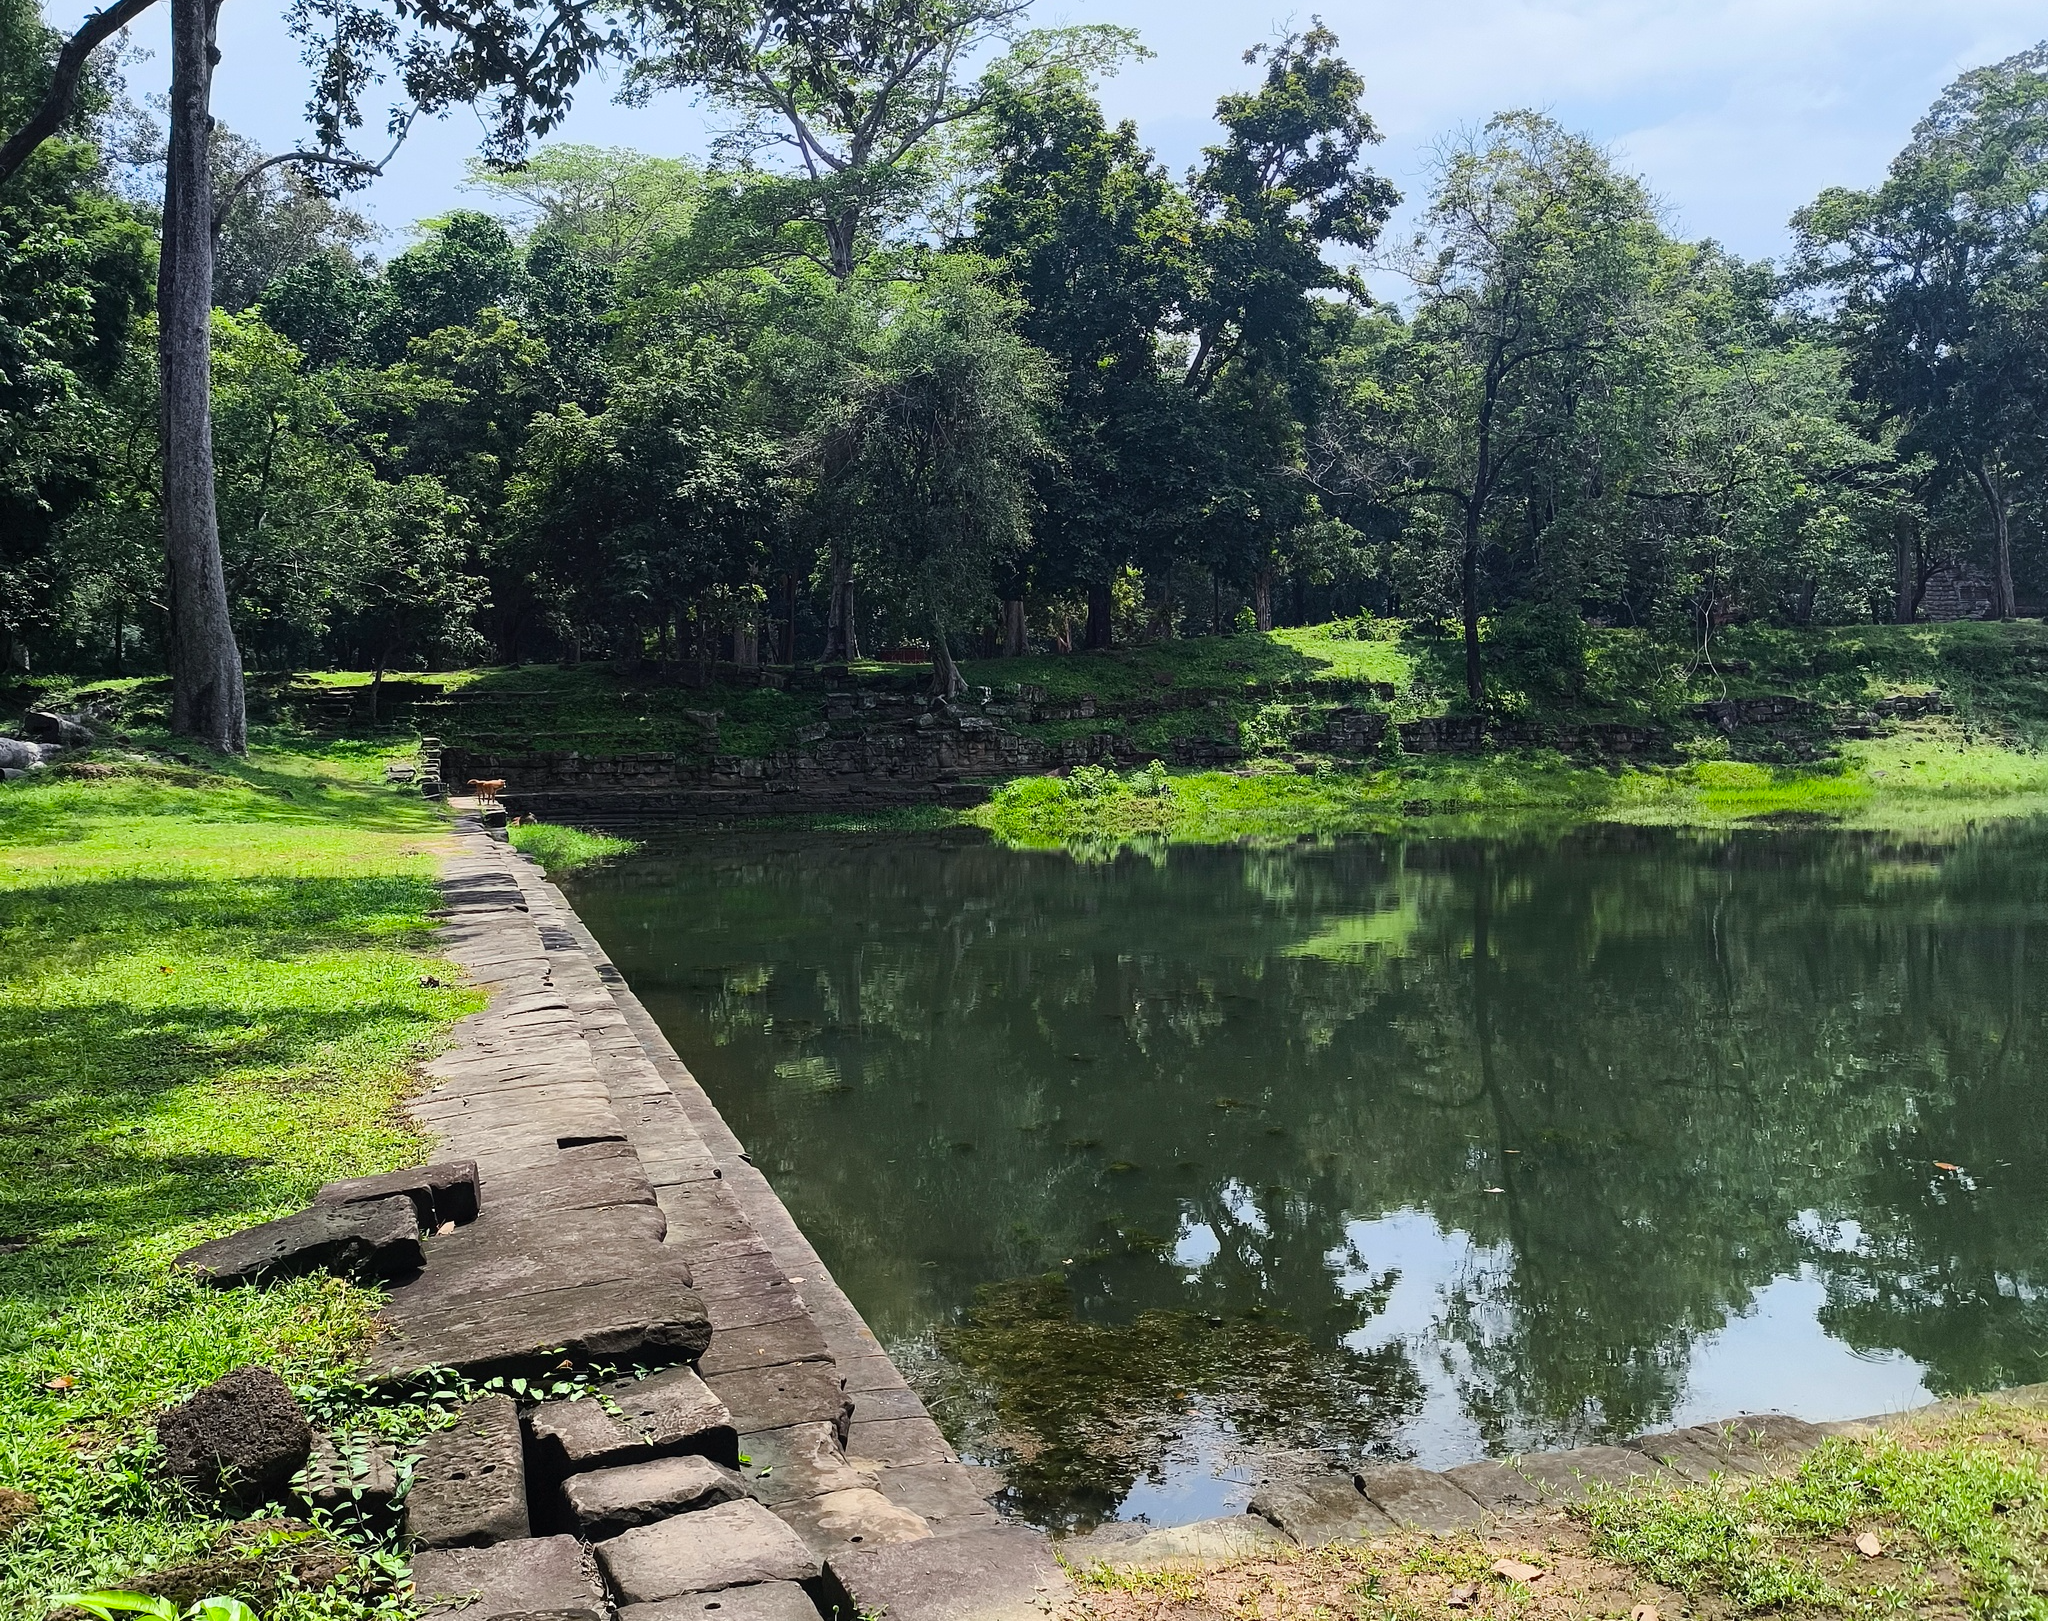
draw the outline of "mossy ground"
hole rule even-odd
[[[1991,1400],[1951,1406],[1862,1437],[1830,1439],[1787,1476],[1603,1493],[1581,1507],[1505,1522],[1489,1535],[1437,1539],[1418,1535],[1188,1569],[1119,1571],[1103,1567],[1077,1570],[1078,1613],[1098,1621],[1336,1621],[1415,1621],[1461,1613],[1478,1621],[1595,1617],[1877,1616],[2037,1618],[2048,1614],[2048,1413],[2026,1401]]]
[[[301,1207],[323,1180],[406,1164],[424,1149],[397,1106],[450,1023],[483,1000],[430,957],[435,866],[447,825],[431,806],[378,784],[380,751],[343,745],[322,758],[258,753],[247,762],[129,763],[107,755],[0,787],[0,1486],[32,1495],[37,1510],[0,1539],[0,1615],[42,1616],[50,1593],[116,1583],[213,1557],[228,1527],[214,1513],[158,1480],[148,1466],[149,1422],[158,1409],[237,1365],[258,1360],[312,1386],[339,1374],[367,1333],[374,1296],[330,1278],[224,1293],[196,1287],[168,1265],[185,1246]],[[297,1591],[270,1606],[271,1617],[361,1613],[354,1598]]]

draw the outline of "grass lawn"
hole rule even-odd
[[[375,1297],[342,1281],[314,1277],[267,1290],[209,1291],[174,1275],[168,1262],[187,1245],[300,1208],[323,1180],[415,1162],[424,1147],[397,1107],[450,1022],[483,1002],[430,957],[435,864],[446,824],[433,807],[372,782],[380,756],[342,746],[321,759],[274,755],[198,767],[106,764],[61,767],[0,788],[0,1487],[34,1498],[34,1512],[0,1537],[0,1616],[41,1617],[50,1593],[116,1583],[215,1555],[227,1527],[148,1469],[150,1418],[164,1405],[243,1362],[264,1361],[307,1388],[336,1377],[367,1332]],[[351,1599],[289,1591],[266,1606],[266,1618],[363,1613]],[[29,1505],[0,1497],[0,1525]]]
[[[1640,1621],[1768,1615],[2040,1618],[2048,1608],[2048,1411],[2024,1400],[1950,1405],[1872,1435],[1829,1440],[1789,1475],[1600,1495],[1579,1508],[1508,1522],[1491,1535],[1436,1539],[1421,1536],[1252,1559],[1206,1569],[1075,1572],[1086,1612],[1098,1621],[1291,1621],[1311,1617],[1417,1621],[1462,1613],[1476,1621],[1636,1617]]]

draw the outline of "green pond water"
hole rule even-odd
[[[638,856],[571,882],[574,902],[964,1454],[1005,1469],[1012,1510],[1057,1529],[1128,1517],[1170,1524],[1239,1508],[1261,1474],[1304,1458],[1408,1457],[1431,1466],[1775,1408],[1817,1419],[1862,1415],[1957,1391],[2048,1379],[2048,995],[2048,829],[2021,825],[1937,847],[1806,831],[1700,835],[1620,829],[1488,842],[1341,840],[1276,848],[1179,848],[1099,862],[994,847],[976,835],[657,834]]]

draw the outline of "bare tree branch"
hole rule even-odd
[[[156,0],[119,0],[88,16],[59,52],[45,97],[25,124],[0,147],[0,184],[13,176],[41,144],[55,134],[75,108],[79,81],[85,64],[94,49],[154,4]]]

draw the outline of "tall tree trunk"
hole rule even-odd
[[[2016,614],[2016,603],[2011,564],[2011,507],[2003,468],[1981,460],[1972,470],[1991,516],[1995,549],[1994,613],[1999,620],[2011,620]]]
[[[798,577],[794,571],[784,574],[784,619],[778,663],[793,667],[796,661],[796,627],[798,592]]]
[[[855,593],[852,561],[847,557],[835,555],[831,575],[831,592],[826,640],[821,663],[853,663],[859,656],[855,618]]]
[[[1478,586],[1479,525],[1476,505],[1467,511],[1461,557],[1461,599],[1466,687],[1469,700],[1476,706],[1483,702],[1485,692],[1479,640]]]
[[[1914,622],[1919,596],[1917,528],[1910,518],[1902,514],[1895,523],[1895,584],[1894,621],[1899,624],[1910,624]]]
[[[966,683],[950,651],[946,632],[935,617],[932,622],[929,637],[929,648],[932,667],[931,692],[935,697],[952,698],[966,689]]]
[[[1027,648],[1026,602],[1022,597],[1005,599],[1003,603],[1003,635],[1001,653],[1002,657],[1020,657],[1025,655]]]
[[[1088,608],[1083,647],[1088,650],[1108,650],[1113,644],[1113,601],[1109,582],[1091,584],[1088,590]]]
[[[210,411],[210,328],[214,250],[210,164],[210,94],[218,0],[171,0],[172,63],[167,174],[158,295],[165,540],[172,596],[170,664],[173,683],[172,730],[236,754],[246,749],[246,716],[240,653],[233,635],[219,544]]]
[[[1269,567],[1263,567],[1256,572],[1253,582],[1253,606],[1256,630],[1269,633],[1273,628],[1272,597],[1273,570]]]
[[[733,661],[736,667],[742,669],[757,669],[759,665],[760,636],[750,618],[742,616],[735,620],[733,631]]]

